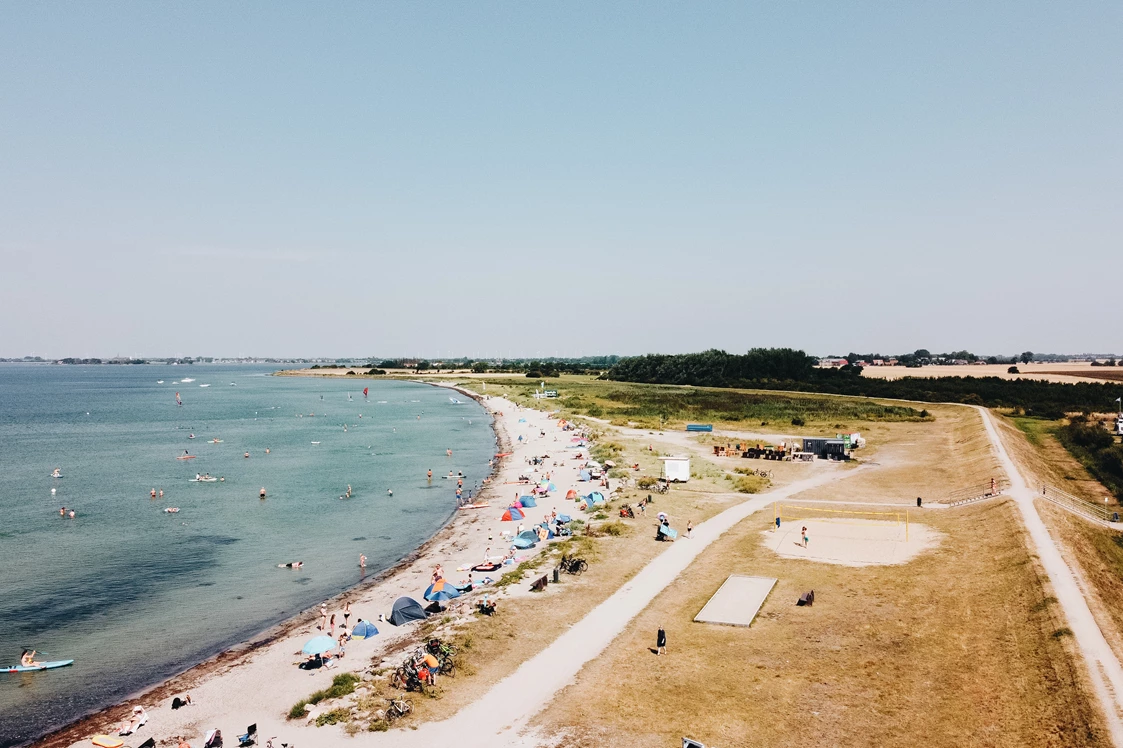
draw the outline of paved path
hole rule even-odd
[[[1123,703],[1119,700],[1123,692],[1123,669],[1102,633],[1091,612],[1075,578],[1045,526],[1034,504],[1033,495],[1004,446],[988,410],[979,407],[983,422],[1001,465],[1010,480],[1009,493],[1020,510],[1038,556],[1045,570],[1088,668],[1091,682],[1104,710],[1107,723],[1114,745],[1123,748]]]
[[[632,579],[537,655],[529,660],[476,701],[448,720],[421,725],[418,729],[346,738],[346,745],[409,746],[443,744],[465,747],[537,745],[534,739],[519,734],[533,716],[550,704],[556,693],[572,682],[584,665],[605,650],[626,626],[704,550],[725,532],[750,515],[774,502],[818,486],[863,472],[866,468],[844,470],[832,466],[819,475],[760,495],[729,508],[695,527],[691,539],[681,538],[649,563]]]

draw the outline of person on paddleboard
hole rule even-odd
[[[32,649],[33,650],[24,649],[20,662],[21,666],[26,667],[35,667],[42,666],[43,663],[35,660],[36,650]]]

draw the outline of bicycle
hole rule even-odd
[[[412,712],[412,703],[405,699],[400,697],[387,699],[389,705],[385,712],[385,720],[389,723]]]
[[[267,739],[267,742],[265,748],[275,748],[273,742],[278,736],[274,736]],[[285,743],[281,743],[281,748],[295,748],[294,744]]]

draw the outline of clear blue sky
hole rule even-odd
[[[1123,4],[1105,3],[128,3],[12,3],[0,15],[0,355],[576,355],[785,345],[816,352],[968,348],[980,352],[1123,350]]]

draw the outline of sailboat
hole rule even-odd
[[[182,401],[180,397],[180,393],[176,391],[176,400],[177,406],[182,406]]]
[[[369,389],[368,387],[364,387],[363,394],[364,398],[367,398]]]

